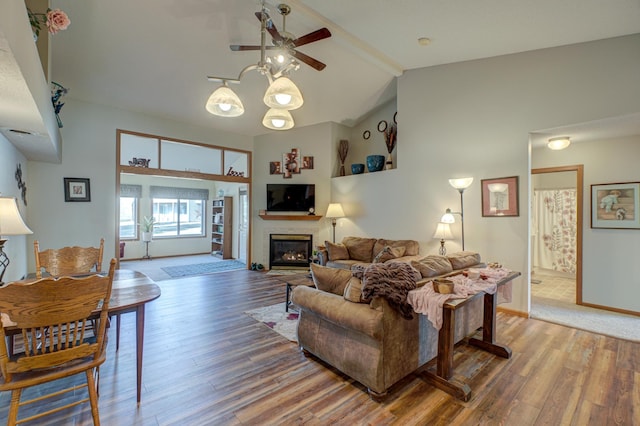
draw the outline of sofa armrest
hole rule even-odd
[[[316,249],[316,254],[318,259],[318,263],[322,266],[326,266],[328,259],[328,252],[325,246],[317,246]]]

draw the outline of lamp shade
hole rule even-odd
[[[5,235],[24,235],[33,233],[24,222],[19,211],[16,198],[10,197],[0,197],[0,236]]]
[[[455,218],[450,209],[447,209],[445,213],[441,218],[440,222],[447,224],[450,224],[455,223]]]
[[[548,140],[548,145],[547,143],[548,148],[552,149],[553,150],[561,150],[567,148],[570,144],[570,137],[566,136],[561,136],[563,137],[555,137]]]
[[[271,108],[278,109],[293,110],[299,108],[303,105],[304,101],[301,93],[297,86],[287,77],[283,76],[273,81],[265,93],[263,100],[265,104]]]
[[[473,177],[470,177],[466,178],[459,178],[449,179],[449,182],[452,187],[459,190],[461,189],[463,190],[469,187],[472,183],[474,179]]]
[[[272,108],[268,110],[263,119],[262,124],[266,127],[273,130],[286,130],[290,129],[294,127],[294,120],[289,111],[282,109],[278,109]]]
[[[326,212],[325,217],[330,218],[338,218],[345,217],[345,215],[342,207],[340,203],[330,203],[328,207]]]
[[[440,222],[437,226],[436,230],[433,236],[434,239],[438,239],[445,240],[453,239],[453,236],[450,229],[449,223]]]
[[[210,114],[226,117],[234,117],[242,115],[244,112],[244,107],[239,97],[230,88],[223,84],[212,93],[207,102],[205,107]]]

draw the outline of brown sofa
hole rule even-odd
[[[292,302],[299,307],[300,314],[297,331],[298,342],[301,349],[316,356],[367,387],[371,397],[376,400],[381,399],[392,385],[437,356],[438,331],[424,315],[413,314],[413,319],[406,319],[382,297],[374,297],[370,300],[363,300],[362,281],[352,275],[349,270],[312,265],[312,273],[316,287],[297,286],[292,292]],[[446,257],[440,256],[416,257],[409,261],[420,273],[421,278],[417,283],[418,287],[438,276],[450,275],[470,267],[482,267],[478,253],[461,252]],[[478,298],[459,310],[457,315],[460,320],[456,322],[455,339],[456,343],[471,334],[482,325],[482,299]]]
[[[317,256],[320,265],[336,268],[350,269],[353,264],[360,263],[373,263],[378,255],[385,260],[394,259],[400,261],[408,261],[419,254],[419,243],[414,240],[392,240],[350,236],[344,238],[341,243],[337,244],[326,241],[324,246],[317,246]]]

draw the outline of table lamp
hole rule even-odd
[[[33,233],[24,222],[18,209],[17,201],[15,197],[0,197],[0,285],[3,285],[3,276],[10,262],[9,258],[3,250],[4,245],[7,240],[2,237],[5,235],[24,235]]]
[[[337,218],[345,217],[343,209],[340,203],[330,203],[328,207],[326,212],[325,217],[332,219],[333,233],[333,243],[335,243],[335,230],[337,222]]]
[[[437,226],[436,230],[433,236],[434,239],[440,239],[440,243],[439,254],[443,256],[446,255],[445,240],[454,239],[450,229],[449,223],[439,222]]]

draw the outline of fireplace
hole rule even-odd
[[[290,269],[301,268],[308,269],[310,259],[312,255],[312,234],[270,234],[269,255],[269,269]]]

